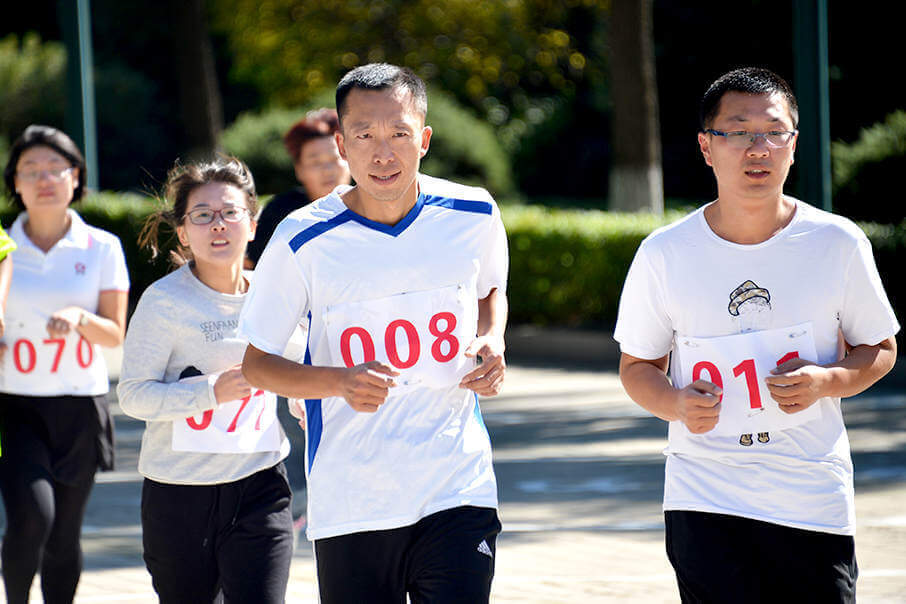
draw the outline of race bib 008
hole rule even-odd
[[[173,451],[182,451],[208,453],[246,453],[278,451],[282,441],[276,410],[277,398],[273,393],[260,390],[253,390],[249,397],[220,404],[197,415],[173,422],[172,447]],[[207,376],[199,376],[180,380],[184,382],[205,380]]]
[[[373,300],[341,304],[328,308],[324,315],[332,361],[335,366],[351,367],[361,363],[377,360],[394,367],[401,375],[394,379],[399,386],[391,390],[391,396],[399,394],[408,387],[442,388],[458,384],[462,377],[475,366],[475,361],[462,353],[475,337],[477,326],[477,303],[471,289],[461,284],[433,290],[410,292]]]
[[[821,407],[817,402],[799,413],[788,414],[780,410],[779,404],[772,398],[764,380],[774,368],[793,358],[801,358],[817,363],[817,356],[811,322],[790,327],[712,338],[677,337],[683,383],[678,386],[684,387],[699,379],[713,383],[722,389],[720,417],[713,433],[736,435],[781,430],[821,418]]]

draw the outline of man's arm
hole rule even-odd
[[[318,399],[330,397],[343,397],[354,410],[361,412],[375,412],[386,399],[390,388],[396,385],[392,378],[400,374],[393,368],[377,361],[361,364],[350,368],[313,366],[296,363],[281,356],[267,353],[249,344],[242,365],[243,375],[252,386],[273,392],[290,398],[305,399]]]
[[[481,356],[481,364],[462,378],[460,387],[472,390],[483,396],[494,396],[500,392],[506,372],[504,335],[508,313],[508,303],[505,293],[494,287],[486,298],[478,300],[478,330],[476,339],[471,342],[463,354],[470,357]]]
[[[825,366],[821,366],[801,359],[792,359],[773,370],[772,375],[765,379],[772,396],[786,413],[794,413],[804,410],[823,397],[848,397],[861,393],[889,372],[895,363],[897,347],[895,337],[890,337],[876,345],[862,345],[851,347],[847,344],[848,353],[842,360]]]
[[[675,389],[667,376],[670,355],[651,360],[639,358],[623,353],[620,362],[620,377],[625,390],[632,400],[656,416],[666,421],[682,421],[691,432],[698,434],[712,430],[717,424],[721,407],[720,402],[722,390],[714,384],[700,379],[682,389]]]

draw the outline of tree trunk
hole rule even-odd
[[[610,176],[609,197],[609,209],[615,211],[642,211],[663,212],[663,186],[652,20],[652,0],[612,0],[610,41],[611,45],[610,68],[613,96],[613,159]]]
[[[222,102],[217,83],[213,50],[208,31],[204,0],[170,0],[171,13],[173,17],[172,48],[177,77],[180,113],[189,158],[208,157],[219,149],[223,123]]]

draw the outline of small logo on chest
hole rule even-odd
[[[86,271],[86,266],[84,263],[80,262],[76,262],[75,265],[75,274],[77,275],[84,276]]]

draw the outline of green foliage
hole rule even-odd
[[[511,264],[509,281],[510,315],[513,323],[530,323],[540,325],[574,325],[611,326],[615,320],[622,284],[639,243],[654,229],[678,218],[680,214],[675,212],[662,216],[646,214],[617,214],[594,210],[564,210],[535,206],[503,206],[502,211],[508,234]]]
[[[901,178],[906,170],[906,111],[901,110],[888,115],[884,121],[862,130],[857,141],[852,143],[834,142],[832,148],[834,199],[834,210],[856,219],[869,219],[885,222],[895,222],[906,216],[901,197],[897,192],[902,189]]]
[[[63,120],[64,94],[64,77],[66,57],[63,45],[58,42],[42,42],[37,34],[30,33],[23,36],[21,40],[15,35],[10,35],[0,40],[0,128],[0,135],[6,136],[10,142],[15,139],[28,124],[37,123],[60,126]]]
[[[495,135],[493,128],[456,103],[452,98],[439,92],[430,91],[428,121],[434,131],[430,150],[423,163],[423,171],[428,174],[486,187],[496,195],[510,195],[513,191],[513,182],[508,158]],[[224,131],[223,142],[225,150],[246,162],[252,171],[259,193],[279,193],[296,185],[291,162],[282,144],[282,136],[295,121],[303,117],[307,111],[322,106],[333,106],[333,90],[325,90],[318,94],[310,105],[295,109],[274,108],[255,113],[244,113]]]
[[[613,326],[624,279],[639,243],[653,230],[682,216],[682,212],[669,210],[665,216],[646,214],[619,214],[593,210],[572,210],[502,204],[501,209],[509,240],[510,266],[508,290],[511,323],[606,328]],[[133,306],[147,286],[170,270],[169,259],[164,255],[152,260],[149,252],[138,248],[137,239],[143,222],[157,207],[156,202],[148,197],[131,194],[103,192],[90,195],[76,208],[88,223],[117,234],[122,242],[132,282],[130,297]],[[898,224],[859,223],[871,241],[881,276],[898,316],[906,316],[906,280],[898,278],[906,247],[906,220]],[[0,218],[7,228],[16,215],[12,206],[0,204]],[[162,249],[173,249],[167,243],[170,233],[162,233]]]

